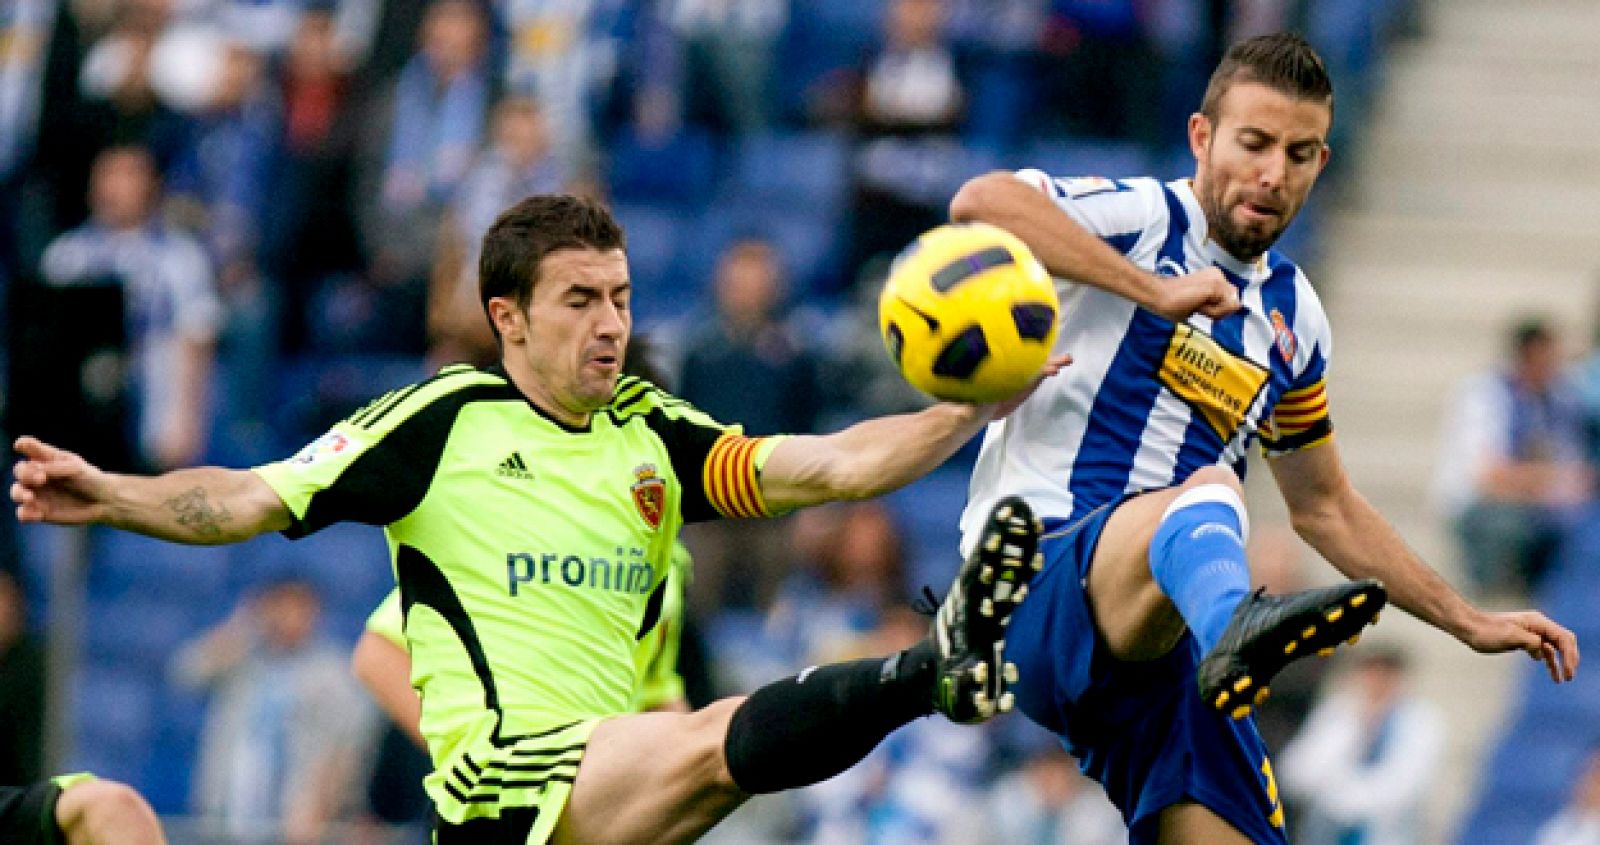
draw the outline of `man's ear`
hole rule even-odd
[[[1197,161],[1204,160],[1212,139],[1213,127],[1211,120],[1202,113],[1197,112],[1190,115],[1187,130],[1188,141],[1191,151]]]
[[[520,343],[525,339],[526,327],[525,318],[514,299],[506,297],[491,297],[487,304],[490,321],[504,342],[511,343]]]

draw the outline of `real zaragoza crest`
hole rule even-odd
[[[656,466],[650,462],[637,466],[633,471],[637,481],[631,486],[632,498],[641,516],[652,530],[658,529],[662,521],[665,506],[666,492],[665,482],[659,475]]]

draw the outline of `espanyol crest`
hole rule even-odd
[[[1292,364],[1297,348],[1297,340],[1279,309],[1273,308],[1269,315],[1273,328],[1276,347],[1286,363]]]

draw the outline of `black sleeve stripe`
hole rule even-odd
[[[479,370],[463,365],[451,365],[443,368],[432,376],[422,381],[394,391],[390,391],[367,405],[350,420],[352,424],[368,428],[375,426],[379,420],[401,405],[405,400],[420,390],[450,377],[466,374],[480,374]]]
[[[1290,452],[1304,447],[1323,439],[1332,432],[1331,418],[1323,417],[1315,422],[1304,431],[1272,440],[1263,437],[1263,444],[1269,449],[1275,452]]]
[[[390,390],[364,404],[351,415],[346,421],[353,425],[359,426],[363,417],[393,396],[397,391]]]
[[[431,380],[413,384],[392,394],[390,398],[376,406],[362,419],[354,422],[358,425],[370,429],[380,420],[423,386]]]
[[[503,384],[474,384],[440,396],[391,428],[381,439],[353,461],[334,482],[311,498],[303,518],[295,523],[288,532],[291,537],[303,536],[338,521],[352,521],[375,525],[386,525],[407,516],[427,494],[459,410],[474,401],[514,398],[515,393]]]

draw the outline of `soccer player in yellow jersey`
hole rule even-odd
[[[110,474],[32,437],[21,437],[11,494],[22,522],[100,523],[183,543],[227,544],[277,529],[297,538],[344,519],[385,526],[399,588],[414,685],[421,691],[421,727],[436,768],[425,783],[438,811],[437,842],[667,843],[694,840],[751,795],[815,783],[850,767],[896,727],[936,710],[957,721],[980,721],[1008,706],[1012,676],[1003,660],[1004,627],[1034,571],[1038,524],[1020,498],[997,503],[923,643],[891,657],[818,667],[694,713],[631,713],[637,678],[632,646],[657,620],[674,542],[683,522],[730,517],[761,517],[821,502],[876,496],[913,481],[942,462],[1005,407],[941,404],[918,413],[879,418],[824,436],[747,437],[646,382],[619,376],[631,330],[629,278],[623,233],[605,208],[571,196],[535,196],[504,212],[484,237],[479,267],[481,298],[503,352],[498,368],[447,367],[433,378],[378,398],[288,460],[244,471],[205,467],[146,477]]]

